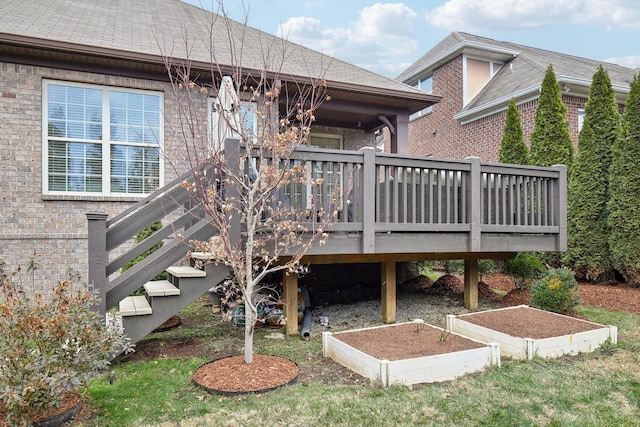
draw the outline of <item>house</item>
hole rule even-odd
[[[10,265],[27,263],[33,256],[40,267],[35,273],[35,286],[44,291],[50,281],[65,277],[67,267],[73,267],[86,276],[86,211],[101,210],[116,214],[174,178],[177,172],[157,154],[176,140],[169,130],[175,128],[177,119],[163,56],[185,57],[183,34],[188,33],[193,67],[203,76],[208,69],[212,54],[209,48],[210,22],[215,24],[214,33],[221,34],[215,54],[221,64],[230,65],[234,62],[223,43],[228,37],[223,19],[201,9],[176,0],[115,2],[58,0],[44,2],[7,0],[0,3],[0,145],[3,154],[0,163],[0,257]],[[316,72],[327,80],[332,101],[317,112],[312,144],[333,148],[355,150],[376,144],[375,131],[392,123],[397,130],[393,150],[403,151],[408,143],[408,116],[436,102],[439,98],[314,51],[287,42],[289,59],[280,65],[276,57],[271,67],[282,67],[279,74],[289,76],[289,82],[301,81]],[[264,54],[259,47],[275,45],[277,38],[233,22],[231,30],[244,38],[243,67],[262,71]],[[146,170],[135,177],[122,169],[139,152],[144,152]],[[107,126],[128,114],[128,129]]]
[[[33,288],[47,294],[52,282],[63,278],[71,266],[101,293],[103,311],[119,306],[121,313],[129,314],[124,327],[135,342],[228,274],[225,266],[208,265],[203,272],[176,265],[187,254],[186,239],[205,240],[217,232],[210,224],[196,221],[180,177],[193,171],[173,161],[181,148],[179,98],[170,82],[167,63],[176,64],[203,84],[239,70],[236,56],[228,48],[230,35],[243,43],[242,73],[276,80],[288,93],[295,93],[301,82],[322,76],[331,100],[318,107],[309,146],[298,151],[297,162],[314,161],[321,173],[350,166],[355,172],[350,212],[331,228],[336,237],[309,252],[304,261],[312,265],[373,263],[382,277],[383,320],[395,321],[395,263],[428,259],[466,259],[465,306],[477,307],[477,258],[506,258],[521,250],[560,251],[566,249],[566,170],[560,168],[515,168],[481,163],[478,159],[447,161],[409,157],[409,117],[439,102],[440,97],[285,41],[177,0],[117,0],[107,3],[99,0],[30,2],[4,0],[0,5],[0,173],[0,258],[11,266],[34,259],[39,266],[29,279]],[[215,119],[216,92],[204,103],[193,105],[201,116],[205,133]],[[142,298],[127,296],[166,268],[172,281],[164,288],[155,282]],[[296,310],[297,278],[288,276],[285,285],[287,313]],[[122,274],[121,267],[161,240],[165,246]],[[134,235],[156,221],[162,221],[163,229],[140,243],[133,242]],[[375,147],[382,128],[391,135],[388,153],[376,153]]]
[[[511,98],[515,98],[518,111],[520,115],[525,139],[528,144],[533,129],[539,93],[547,67],[552,63],[558,82],[562,89],[562,99],[566,106],[571,138],[576,148],[592,77],[600,64],[608,71],[621,111],[624,105],[635,70],[621,66],[507,42],[499,41],[462,32],[453,32],[435,46],[398,76],[397,80],[425,91],[442,96],[441,102],[411,116],[409,136],[411,154],[426,156],[431,155],[454,158],[464,158],[468,156],[478,156],[485,161],[497,161],[504,125],[507,107]]]

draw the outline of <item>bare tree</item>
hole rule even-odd
[[[261,64],[271,64],[261,69],[243,68],[246,24],[241,32],[237,22],[231,21],[223,11],[208,24],[211,32],[211,59],[208,73],[196,69],[189,60],[178,61],[167,55],[165,60],[174,97],[178,100],[178,126],[173,130],[181,145],[175,149],[183,155],[180,162],[194,172],[194,178],[182,184],[192,195],[193,203],[202,208],[202,217],[211,223],[219,232],[209,240],[190,242],[194,251],[210,253],[210,261],[227,265],[233,273],[233,286],[240,296],[245,308],[245,363],[253,361],[253,337],[261,284],[270,273],[301,274],[308,269],[300,260],[314,244],[324,244],[329,235],[325,231],[337,214],[336,202],[349,186],[346,177],[322,174],[317,162],[307,160],[296,151],[307,142],[319,103],[330,101],[326,95],[326,83],[321,74],[306,78],[281,77],[279,69],[272,64],[293,60],[305,63],[303,54],[298,59],[283,40],[260,46]],[[219,58],[221,28],[226,29],[224,34],[225,62]],[[186,52],[190,51],[189,38],[184,36]],[[207,114],[207,102],[212,105]]]

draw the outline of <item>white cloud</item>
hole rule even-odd
[[[613,63],[633,69],[640,68],[640,56],[628,56],[624,57],[617,57],[604,59],[605,62]]]
[[[378,73],[394,77],[410,64],[401,59],[417,51],[418,47],[413,30],[413,23],[418,16],[414,11],[402,3],[377,3],[360,10],[358,19],[347,27],[324,28],[318,19],[306,17],[293,17],[279,26],[277,34],[282,34],[289,40],[317,50]]]
[[[443,5],[427,12],[425,17],[427,22],[432,25],[450,30],[489,32],[540,28],[554,24],[570,23],[575,24],[593,24],[604,26],[608,29],[619,28],[635,30],[640,28],[640,2],[635,0],[472,0],[447,0]]]

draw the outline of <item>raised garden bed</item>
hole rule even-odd
[[[380,382],[384,387],[394,384],[413,384],[438,382],[452,380],[465,374],[482,371],[491,366],[500,366],[500,351],[497,344],[487,344],[476,341],[425,323],[421,319],[411,322],[373,327],[335,333],[323,332],[323,355],[369,379]]]
[[[610,338],[612,344],[617,344],[617,327],[603,325],[530,307],[525,305],[517,306],[461,315],[448,315],[446,325],[448,330],[485,343],[499,343],[501,356],[517,359],[531,359],[536,356],[549,358],[588,352],[592,352]]]

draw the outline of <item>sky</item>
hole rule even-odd
[[[251,26],[351,63],[393,79],[453,31],[461,31],[485,37],[617,64],[633,68],[640,68],[640,0],[408,0],[397,2],[358,0],[224,0],[223,5],[228,16]],[[186,0],[187,2],[217,12],[218,0]]]

